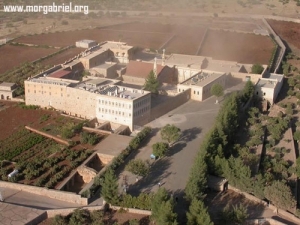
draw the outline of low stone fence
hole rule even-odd
[[[280,222],[271,218],[264,218],[262,219],[258,219],[246,220],[245,225],[260,225],[264,224],[279,225],[287,225],[287,224]]]
[[[33,132],[43,136],[54,140],[59,143],[63,144],[67,146],[69,146],[69,145],[68,141],[62,139],[49,134],[35,129],[28,126],[25,126],[25,128]]]
[[[249,199],[250,200],[264,205],[264,206],[269,208],[275,212],[278,216],[283,216],[281,217],[287,218],[290,220],[291,220],[297,224],[300,224],[300,219],[298,218],[293,214],[287,211],[280,209],[275,206],[271,204],[268,204],[267,202],[260,199],[254,196],[240,190],[230,185],[228,185],[228,189],[231,190],[232,190],[245,196],[245,198]],[[279,225],[281,223],[277,224]]]
[[[130,213],[145,215],[149,215],[150,216],[152,212],[147,210],[143,210],[131,208],[127,208],[116,206],[114,206],[110,205],[110,208],[114,210],[118,210],[123,209]]]
[[[240,190],[230,185],[228,185],[228,189],[231,190],[232,190],[238,193],[243,195],[248,199],[252,201],[254,201],[265,206],[269,205],[268,204],[267,202],[260,199],[256,197],[245,192],[243,192]]]
[[[104,130],[93,128],[87,127],[83,127],[83,130],[90,131],[88,132],[93,132],[99,134],[103,134],[101,135],[106,134],[112,134],[112,132],[110,131]]]
[[[74,193],[61,191],[40,187],[31,186],[22,184],[0,181],[0,187],[14,189],[31,193],[59,200],[78,204],[83,205],[88,205],[88,199],[86,198],[81,197],[81,196]]]
[[[57,215],[67,216],[67,215],[71,213],[78,208],[66,208],[64,209],[54,209],[46,210],[47,214],[48,219],[49,218],[52,218],[56,216]],[[104,210],[105,206],[105,204],[104,204],[100,206],[90,206],[79,208],[82,209],[86,209],[90,211],[99,210]]]

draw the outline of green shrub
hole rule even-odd
[[[136,159],[129,161],[130,162],[126,165],[125,169],[130,172],[136,175],[140,176],[144,176],[148,175],[149,171],[149,163],[140,159]]]

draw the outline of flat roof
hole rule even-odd
[[[274,89],[278,81],[275,79],[276,80],[270,79],[260,78],[257,84],[258,86],[266,88],[270,88]]]
[[[221,72],[229,73],[230,72],[240,72],[240,71],[243,67],[243,65],[236,62],[227,61],[213,60],[209,60],[208,62],[207,60],[207,65],[203,66],[202,69],[214,71]],[[247,73],[246,70],[245,73]]]
[[[125,43],[126,42],[120,42],[108,41],[104,43],[100,46],[103,48],[108,49],[118,49],[116,48],[125,49],[130,49],[134,47],[132,46],[130,46]]]
[[[284,75],[281,74],[277,74],[271,73],[269,77],[271,79],[275,79],[279,81],[280,82],[281,82],[284,76]]]
[[[117,98],[122,98],[131,100],[140,97],[149,93],[150,92],[138,89],[126,87],[124,86],[117,85],[115,84],[119,82],[119,80],[115,80],[103,79],[99,78],[101,79],[93,79],[82,82],[77,84],[74,88],[91,92],[96,94],[109,96]],[[95,86],[91,87],[92,86],[88,84],[96,85],[96,88]]]
[[[107,69],[111,67],[116,65],[118,63],[111,62],[113,63],[104,63],[97,66],[93,67],[93,69],[98,69],[96,68],[103,69]]]
[[[26,80],[32,82],[47,84],[50,84],[64,86],[68,86],[72,83],[65,80],[56,80],[52,79],[54,80],[47,79],[47,77],[40,77],[38,78],[33,78],[29,80]]]
[[[97,152],[97,153],[109,155],[114,156],[114,157],[119,155],[123,150],[125,150],[132,138],[132,137],[121,135],[111,134],[108,136],[94,147],[94,151],[95,149]]]
[[[15,83],[5,82],[4,82],[0,84],[0,86],[5,87],[11,87],[15,85]]]
[[[108,49],[103,49],[101,48],[97,50],[90,53],[86,53],[89,55],[83,56],[79,59],[90,59],[95,57],[100,54],[101,54],[107,50]]]
[[[193,85],[202,87],[205,86],[218,78],[226,74],[222,73],[210,73],[200,72],[189,79],[183,82],[182,84],[185,85]]]
[[[76,42],[92,43],[96,41],[93,40],[84,39],[82,40]]]
[[[99,85],[104,83],[105,81],[107,83],[108,80],[99,78],[100,79],[91,79],[84,82],[84,83],[89,84]]]
[[[199,56],[188,55],[178,54],[173,54],[171,55],[165,59],[165,64],[174,66],[172,65],[191,66],[199,66],[199,70],[200,69],[203,62],[203,60],[207,57]]]

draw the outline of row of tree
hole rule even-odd
[[[189,210],[187,213],[188,224],[194,225],[198,224],[212,224],[206,207],[204,206],[203,201],[205,197],[205,192],[207,185],[208,174],[213,174],[219,176],[229,176],[229,173],[236,170],[237,171],[242,172],[240,176],[241,178],[244,174],[248,175],[249,171],[247,170],[243,172],[244,165],[242,161],[234,158],[233,155],[236,155],[236,149],[234,148],[236,133],[239,126],[240,118],[240,110],[242,105],[243,105],[252,97],[254,90],[253,84],[249,81],[247,82],[243,91],[241,94],[235,93],[231,94],[224,102],[217,117],[215,124],[211,130],[206,136],[195,159],[194,163],[191,169],[188,181],[185,190],[186,199],[190,202]],[[205,219],[205,223],[203,221],[200,223],[196,221],[201,221],[201,218]],[[224,173],[224,169],[230,172]]]

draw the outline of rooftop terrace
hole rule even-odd
[[[173,54],[166,58],[165,63],[168,65],[184,66],[197,67],[200,69],[204,59],[206,58],[202,56],[185,55],[179,54]]]
[[[71,86],[69,85],[73,83],[65,80],[48,79],[46,78],[48,77],[39,77],[37,78],[33,78],[27,81],[35,82],[37,83],[50,84],[64,86]]]
[[[276,80],[270,79],[266,79],[262,78],[261,80],[260,78],[257,84],[258,86],[266,88],[273,88],[271,89],[275,88],[276,85],[278,81]]]
[[[118,80],[98,79],[94,79],[79,83],[75,88],[77,88],[81,90],[85,90],[94,93],[101,95],[105,95],[119,98],[130,99],[134,99],[142,96],[148,93],[150,93],[149,92],[132,88],[116,85],[116,84],[120,82]]]
[[[203,87],[220,77],[226,74],[222,73],[208,73],[200,72],[189,79],[182,83],[184,85],[193,85]]]

